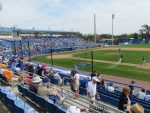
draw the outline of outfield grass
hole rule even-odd
[[[127,45],[117,46],[113,46],[116,47],[119,48],[117,47],[124,48],[150,48],[150,44],[129,44]]]
[[[107,63],[104,63],[94,62],[94,70],[95,70],[100,73],[107,74],[115,76],[118,76],[128,78],[137,79],[146,81],[150,81],[150,70],[146,69],[139,69],[133,66],[116,65]],[[54,65],[56,66],[60,66],[69,68],[73,68],[76,64],[83,62],[87,62],[82,60],[78,60],[66,58],[64,59],[54,59]],[[37,61],[49,64],[51,63],[51,60],[47,58],[47,55],[43,55],[45,56],[36,57],[31,60],[36,61]],[[91,68],[89,67],[83,67],[78,69],[86,71],[90,72],[91,70]]]
[[[144,56],[148,59],[146,60],[148,64],[149,62],[150,64],[150,51],[129,51],[124,50],[120,51],[122,52],[124,57],[124,61],[125,63],[140,64],[142,63],[142,56]],[[94,59],[98,60],[102,60],[109,61],[118,62],[120,58],[120,53],[116,50],[98,50],[94,51]],[[88,52],[83,52],[78,54],[74,54],[74,57],[82,58],[91,59],[91,52],[86,51]]]

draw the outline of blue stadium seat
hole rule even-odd
[[[30,91],[28,91],[28,97],[29,95],[28,99],[29,97],[33,102],[37,103],[36,96],[37,98],[36,94]]]
[[[22,95],[28,97],[29,97],[28,90],[29,89],[23,88],[22,89]]]
[[[36,101],[39,106],[45,110],[45,106],[46,100],[43,98],[37,95],[36,97]]]
[[[17,113],[25,113],[24,109],[23,108],[17,107],[17,111],[16,109]]]
[[[13,113],[16,112],[17,112],[17,108],[15,104],[14,105],[14,100],[12,100],[10,99],[8,103],[8,105],[10,109]]]
[[[45,105],[46,107],[47,112],[48,110],[48,113],[57,113],[57,106],[51,103],[46,101]]]
[[[110,96],[109,100],[110,104],[117,107],[119,103],[119,99],[111,98]]]
[[[80,87],[79,89],[80,93],[79,91],[80,95],[87,95],[87,91],[86,88],[84,88]]]
[[[56,113],[65,113],[67,112],[62,109],[58,107],[57,108]]]
[[[21,85],[17,85],[18,89],[18,90],[21,94],[23,91],[23,89]]]

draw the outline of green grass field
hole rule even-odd
[[[125,63],[140,64],[142,63],[142,56],[145,56],[147,60],[146,59],[147,63],[150,63],[150,51],[128,51],[122,50],[123,55],[124,57],[124,61]],[[116,50],[98,50],[94,51],[94,59],[98,60],[102,60],[109,61],[118,62],[120,57],[120,53]],[[82,58],[91,59],[91,52],[81,52],[83,53],[75,54],[74,53],[74,57]]]
[[[95,70],[100,73],[114,76],[118,76],[128,78],[142,80],[146,81],[150,81],[150,69],[138,68],[135,66],[130,66],[115,64],[98,62],[94,62],[94,70]],[[83,50],[73,51],[61,53],[62,54],[74,54],[72,55],[78,59],[76,59],[66,58],[56,59],[53,60],[54,64],[54,66],[60,66],[70,68],[74,68],[75,65],[81,63],[92,63],[89,61],[79,59],[82,58],[91,59],[91,55],[90,51],[94,49],[90,49],[88,50]],[[145,56],[147,59],[147,63],[150,63],[150,51],[132,51],[122,50],[122,52],[124,56],[124,62],[126,63],[137,64],[141,64],[142,60],[142,56]],[[110,61],[114,62],[118,62],[120,55],[118,51],[116,50],[98,50],[94,51],[94,59],[99,60]],[[150,44],[133,44],[135,45],[131,45],[119,46],[113,48],[119,48],[117,47],[124,48],[150,48]],[[49,55],[44,55],[42,56],[36,57],[31,60],[41,62],[51,64],[51,60],[48,58],[46,57]],[[80,70],[91,72],[91,67],[79,67],[79,71]],[[76,53],[78,52],[83,52],[81,53]]]
[[[150,81],[150,70],[146,69],[143,69],[132,66],[117,65],[116,63],[116,65],[107,63],[104,63],[94,62],[94,70],[98,70],[96,71],[100,73],[116,76],[119,76],[129,78],[142,80],[146,81]],[[87,62],[82,60],[81,60],[66,58],[64,59],[54,59],[54,65],[56,66],[60,66],[69,68],[73,68],[76,64],[83,62]],[[50,64],[51,64],[51,60],[47,58],[47,55],[43,55],[43,56],[36,57],[31,60],[41,62],[45,63]],[[81,70],[91,72],[91,67],[80,67],[82,68],[78,68]]]
[[[120,46],[113,46],[116,47],[119,48],[117,47],[126,48],[150,48],[150,44],[130,44],[126,45]]]

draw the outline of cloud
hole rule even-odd
[[[2,11],[0,11],[0,22],[2,26],[7,26],[9,27],[14,25],[18,25],[18,27],[23,28],[30,28],[34,27],[37,29],[46,29],[50,28],[53,30],[69,30],[74,29],[74,31],[79,31],[79,32],[88,34],[89,33],[93,33],[93,17],[94,13],[96,14],[97,32],[99,34],[103,33],[107,33],[111,34],[111,16],[113,12],[115,14],[114,25],[114,34],[131,33],[138,32],[138,31],[143,24],[149,24],[150,17],[149,13],[150,7],[150,1],[148,0],[93,0],[0,0],[0,2],[2,5]]]

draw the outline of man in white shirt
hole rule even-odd
[[[93,77],[91,82],[90,80],[88,83],[87,89],[88,95],[88,97],[92,100],[94,101],[91,101],[92,104],[95,105],[95,102],[92,102],[95,101],[95,97],[97,93],[96,86],[97,88],[97,82],[98,82],[100,81],[96,78],[98,77]]]
[[[142,87],[141,91],[138,92],[136,96],[138,98],[144,100],[144,99],[146,95],[144,87],[143,89]]]
[[[60,82],[57,84],[62,84],[62,80],[58,72],[57,72],[53,75],[55,80],[56,79]]]
[[[150,95],[146,95],[144,99],[145,100],[150,102]]]
[[[80,80],[80,74],[79,76],[78,71],[74,76],[74,89],[77,94],[79,94],[79,90]]]
[[[110,92],[114,93],[114,90],[113,83],[110,83],[108,87],[107,88],[108,92]]]

